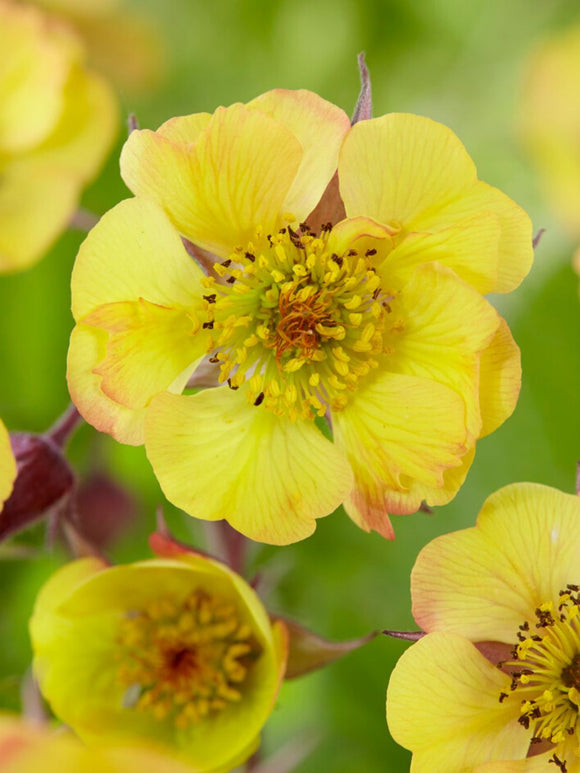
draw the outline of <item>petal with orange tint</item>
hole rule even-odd
[[[489,434],[499,427],[513,412],[518,400],[521,384],[521,364],[520,351],[512,336],[506,321],[500,317],[500,324],[494,337],[487,348],[483,351],[480,360],[480,375],[479,398],[481,414],[483,423],[481,433],[481,437]]]
[[[394,350],[385,359],[389,370],[439,382],[453,389],[465,402],[465,425],[472,439],[478,438],[481,428],[479,401],[479,354],[490,342],[498,328],[499,317],[496,311],[477,291],[461,280],[449,269],[436,263],[428,263],[417,267],[408,282],[391,304],[392,328],[388,317],[385,340]],[[386,275],[384,284],[388,283],[389,259],[378,270]]]
[[[490,213],[482,213],[451,227],[432,233],[410,233],[389,256],[389,269],[399,277],[407,277],[417,265],[432,261],[436,261],[454,270],[459,277],[483,294],[490,292],[496,286],[498,270],[498,247],[501,230],[497,217]]]
[[[260,225],[268,233],[278,229],[285,200],[301,163],[303,152],[299,142],[283,125],[258,110],[250,110],[238,104],[228,108],[218,108],[208,125],[189,149],[151,131],[133,131],[125,145],[121,157],[121,167],[123,178],[132,191],[140,196],[154,200],[163,207],[178,230],[194,243],[220,256],[229,255],[236,246],[245,245],[255,237],[255,230]]]
[[[414,617],[419,625],[426,631],[444,630],[463,635],[473,641],[493,640],[511,644],[515,643],[519,625],[535,620],[535,610],[541,603],[557,601],[558,593],[570,583],[580,583],[580,498],[538,484],[520,483],[505,487],[488,498],[479,514],[476,527],[441,536],[427,545],[418,556],[411,578]]]
[[[459,465],[465,450],[465,411],[463,401],[453,390],[436,382],[402,374],[383,372],[360,389],[344,410],[332,414],[335,441],[339,449],[345,453],[354,471],[355,485],[345,504],[345,508],[354,521],[365,530],[374,529],[387,536],[391,533],[389,527],[380,528],[390,510],[388,502],[391,492],[407,492],[413,479],[437,488],[444,486],[444,471]],[[402,512],[414,512],[422,502],[419,497],[415,502],[408,502]]]
[[[168,499],[195,517],[210,520],[226,519],[239,531],[254,540],[275,544],[286,544],[308,537],[315,530],[315,520],[332,512],[341,502],[350,489],[352,481],[351,471],[342,454],[318,430],[311,420],[291,422],[247,403],[242,390],[234,392],[225,387],[206,390],[193,396],[160,395],[153,400],[147,413],[146,430],[146,450],[156,475]]]
[[[175,143],[189,147],[196,141],[200,134],[207,126],[211,119],[211,114],[207,113],[197,113],[184,116],[180,116],[169,119],[160,126],[156,133]]]
[[[16,475],[16,464],[11,447],[9,435],[2,421],[0,421],[0,511],[3,504],[10,495]]]
[[[106,356],[108,335],[105,331],[79,324],[73,330],[70,341],[67,364],[67,381],[71,398],[85,420],[101,431],[109,433],[120,442],[132,445],[141,445],[144,441],[144,409],[135,410],[121,405],[108,397],[101,388],[101,376],[95,373],[95,369]]]
[[[157,305],[194,310],[200,307],[202,290],[200,282],[203,276],[201,270],[188,255],[180,238],[163,212],[155,203],[139,199],[128,199],[117,205],[102,217],[81,246],[72,274],[72,306],[75,319],[79,320],[99,306],[126,301],[136,301],[140,298]]]
[[[336,171],[340,146],[350,127],[350,120],[344,111],[310,91],[277,89],[263,94],[246,105],[249,109],[255,108],[267,114],[291,131],[300,143],[304,151],[301,164],[296,177],[285,200],[282,211],[294,214],[298,221],[304,220],[317,204],[330,180]]]
[[[523,728],[518,722],[518,706],[499,702],[500,692],[509,692],[510,678],[495,667],[466,639],[452,634],[433,633],[426,636],[413,645],[402,655],[391,676],[387,693],[387,719],[391,733],[396,741],[413,752],[412,773],[431,773],[438,771],[461,773],[489,760],[520,759],[526,756],[532,732]]]
[[[144,408],[155,394],[170,388],[175,379],[201,357],[206,353],[208,333],[201,330],[201,323],[192,313],[151,303],[141,298],[137,301],[113,303],[98,307],[83,319],[83,324],[110,332],[105,358],[94,369],[94,373],[101,376],[101,390],[115,402],[134,409]]]

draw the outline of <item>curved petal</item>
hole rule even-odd
[[[247,404],[243,391],[233,392],[226,387],[205,390],[194,396],[160,395],[153,400],[147,414],[146,431],[146,449],[153,468],[168,499],[194,516],[208,520],[226,519],[239,531],[252,539],[273,544],[287,544],[308,537],[315,530],[315,520],[332,512],[341,502],[350,489],[352,478],[348,464],[342,455],[318,430],[313,422],[306,420],[291,422],[264,410]]]
[[[386,357],[389,370],[439,382],[451,388],[461,396],[465,405],[465,424],[471,439],[478,438],[481,428],[481,420],[479,404],[479,355],[490,343],[498,329],[499,317],[496,311],[477,291],[461,280],[449,269],[436,263],[427,263],[416,268],[407,284],[402,287],[400,294],[392,303],[392,329],[385,337],[394,352]],[[385,285],[388,281],[390,258],[378,269],[386,275]],[[486,383],[485,387],[494,387],[493,383]]]
[[[306,90],[295,90],[275,89],[260,96],[245,105],[250,109],[255,108],[267,114],[290,130],[300,143],[304,151],[300,167],[285,200],[282,211],[294,214],[300,223],[314,208],[322,196],[337,167],[339,150],[343,140],[350,128],[350,120],[344,111],[316,94]]]
[[[497,266],[497,279],[492,289],[497,292],[507,292],[515,288],[529,271],[533,257],[531,222],[524,211],[499,190],[477,180],[475,166],[460,141],[450,129],[427,118],[404,114],[392,114],[356,124],[346,138],[339,157],[340,188],[348,216],[367,215],[378,221],[401,229],[402,235],[413,231],[435,233],[453,226],[473,227],[473,218],[485,213],[495,215],[500,225],[499,262],[493,261],[490,275],[486,272],[488,282]]]
[[[366,217],[359,217],[342,220],[333,227],[327,242],[327,250],[331,253],[344,254],[349,248],[356,249],[359,254],[364,254],[373,249],[376,254],[376,258],[373,257],[373,264],[377,265],[389,255],[393,247],[392,230]]]
[[[480,360],[480,373],[479,398],[482,421],[481,437],[495,431],[513,413],[518,400],[521,384],[521,364],[520,351],[512,336],[506,321],[500,317],[500,323],[495,335],[488,346],[482,353]]]
[[[450,634],[433,633],[423,637],[403,654],[392,673],[387,692],[387,719],[391,733],[396,741],[413,752],[412,773],[432,773],[438,771],[461,773],[489,760],[516,759],[524,758],[529,747],[532,730],[526,731],[518,722],[518,706],[499,702],[500,693],[509,691],[510,678],[495,667],[466,639]]]
[[[415,512],[423,498],[406,502],[404,507],[398,510],[391,507],[391,493],[408,492],[414,480],[438,488],[444,486],[444,470],[460,465],[465,449],[465,430],[464,407],[462,400],[453,390],[436,382],[401,374],[384,372],[362,387],[343,411],[333,413],[332,420],[336,444],[347,456],[355,475],[355,486],[345,503],[345,508],[352,519],[367,532],[372,528],[387,537],[392,536],[392,532],[386,522],[389,512]]]
[[[303,152],[299,142],[283,125],[261,112],[237,104],[227,108],[217,108],[206,129],[201,132],[191,148],[178,144],[157,133],[145,130],[132,132],[121,153],[121,169],[123,178],[131,190],[138,195],[155,201],[163,207],[178,230],[194,243],[220,256],[229,255],[237,245],[243,246],[256,237],[256,228],[261,226],[266,233],[276,231],[281,223],[284,202],[301,163]]]
[[[0,512],[3,504],[9,496],[12,490],[14,481],[16,477],[16,462],[11,447],[9,435],[2,421],[0,421]]]
[[[521,624],[535,621],[535,610],[540,604],[550,601],[556,602],[560,591],[570,583],[580,585],[580,498],[538,484],[522,483],[502,488],[487,499],[478,517],[476,527],[448,534],[433,540],[420,552],[411,576],[411,587],[414,617],[419,625],[426,631],[442,630],[460,634],[474,641],[490,640],[513,644]]]
[[[173,142],[184,145],[189,149],[199,136],[202,131],[208,126],[212,116],[208,113],[198,113],[185,116],[180,116],[172,118],[162,124],[159,128],[156,133]]]
[[[71,284],[73,314],[78,322],[99,306],[142,299],[161,306],[191,310],[201,306],[203,272],[188,255],[180,238],[163,212],[155,203],[139,199],[128,199],[117,205],[103,216],[81,245],[73,271]]]
[[[107,396],[101,388],[101,376],[95,372],[95,368],[106,358],[108,332],[79,324],[72,330],[67,361],[67,383],[72,400],[85,420],[102,432],[107,432],[120,442],[132,445],[141,445],[144,441],[144,423],[145,409],[131,409],[116,402]]]

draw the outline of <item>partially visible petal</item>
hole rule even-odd
[[[396,741],[413,752],[412,773],[432,773],[439,770],[448,773],[463,773],[488,760],[521,759],[526,755],[532,733],[518,723],[518,707],[512,702],[500,703],[500,692],[509,692],[510,678],[495,667],[467,640],[455,635],[434,633],[423,637],[403,654],[392,673],[387,692],[387,719],[391,733]]]
[[[463,401],[454,391],[439,383],[402,374],[384,372],[360,388],[356,395],[342,411],[333,413],[332,420],[336,444],[347,456],[355,474],[355,486],[345,503],[345,508],[353,520],[365,530],[375,529],[387,537],[393,534],[385,523],[389,512],[414,512],[420,505],[422,498],[407,502],[400,510],[389,509],[390,492],[408,492],[414,480],[438,488],[444,485],[444,472],[450,468],[458,466],[465,451],[465,425]]]
[[[189,148],[196,141],[200,134],[208,125],[212,116],[208,113],[197,113],[184,116],[180,116],[169,119],[160,126],[156,133],[173,142],[184,145]]]
[[[315,519],[329,514],[339,505],[350,489],[352,480],[350,469],[342,454],[318,430],[313,422],[306,420],[291,422],[259,408],[248,405],[242,390],[233,392],[226,387],[205,390],[193,396],[160,395],[153,400],[147,414],[146,446],[149,459],[168,499],[194,516],[208,520],[226,519],[239,531],[254,540],[276,544],[286,544],[308,537],[315,530]]]
[[[417,265],[428,262],[436,261],[452,269],[456,274],[482,294],[491,292],[497,282],[499,256],[498,247],[501,231],[498,218],[490,213],[481,213],[452,227],[445,228],[435,233],[410,233],[389,256],[389,269],[399,277],[408,277]]]
[[[256,227],[261,226],[266,233],[273,232],[280,226],[284,203],[302,160],[303,152],[299,142],[288,129],[262,112],[237,104],[227,108],[218,108],[191,148],[176,143],[159,134],[145,130],[132,132],[121,154],[121,169],[123,178],[132,191],[138,195],[155,201],[162,206],[180,233],[203,248],[220,256],[229,255],[236,246],[245,245],[255,237]]]
[[[500,317],[500,323],[495,335],[488,347],[483,352],[480,359],[480,373],[479,398],[482,421],[481,437],[489,434],[499,427],[513,412],[518,400],[521,384],[521,362],[520,351],[512,336],[506,321]]]
[[[67,383],[72,400],[85,420],[102,432],[107,432],[120,442],[132,445],[141,445],[144,441],[144,409],[132,409],[122,405],[109,398],[101,388],[101,376],[94,371],[106,356],[108,335],[105,331],[79,324],[72,331],[69,348],[67,364]]]
[[[14,481],[16,477],[16,464],[11,447],[9,435],[2,421],[0,421],[0,511],[3,504],[9,496],[12,490]]]
[[[499,325],[499,317],[496,311],[477,291],[461,280],[449,269],[436,263],[427,263],[417,267],[410,279],[392,303],[392,329],[385,337],[386,342],[392,346],[393,352],[386,357],[386,365],[390,370],[439,382],[451,388],[463,399],[465,406],[465,425],[472,440],[479,436],[481,428],[479,401],[479,355],[489,345]],[[378,269],[388,276],[390,258]]]
[[[350,249],[355,249],[361,256],[372,250],[372,264],[379,264],[393,248],[392,230],[366,217],[358,217],[342,220],[333,227],[328,239],[327,248],[330,253],[341,255]]]
[[[99,307],[82,319],[84,324],[108,331],[109,337],[105,357],[94,369],[94,373],[101,376],[101,390],[115,402],[134,409],[144,408],[155,394],[170,388],[178,376],[205,354],[207,346],[207,333],[201,329],[201,324],[194,314],[185,311],[150,303],[141,298],[137,301],[113,303]]]
[[[476,527],[441,536],[427,545],[419,554],[411,578],[414,617],[419,625],[426,631],[442,630],[460,634],[474,641],[493,640],[513,644],[520,626],[526,621],[533,623],[537,606],[548,601],[556,602],[560,591],[568,584],[580,584],[580,498],[538,484],[520,483],[502,488],[487,499],[478,517]]]
[[[310,91],[303,90],[276,89],[263,94],[246,105],[249,109],[255,108],[267,114],[290,130],[300,143],[304,151],[300,167],[283,205],[283,211],[294,214],[298,221],[304,220],[317,204],[337,168],[339,148],[350,127],[350,120],[344,111]]]
[[[99,306],[142,298],[148,302],[162,306],[194,309],[201,304],[202,288],[200,282],[203,276],[202,271],[188,255],[180,238],[163,212],[155,203],[139,199],[124,200],[103,216],[82,244],[72,274],[72,303],[73,313],[77,322]]]

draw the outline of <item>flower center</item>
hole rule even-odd
[[[181,605],[164,598],[152,602],[144,609],[130,614],[120,625],[116,658],[119,662],[118,679],[127,689],[125,693],[125,706],[149,712],[159,721],[169,717],[179,729],[195,724],[209,714],[219,712],[229,704],[241,700],[244,681],[252,664],[260,654],[260,647],[254,639],[249,626],[241,623],[234,605],[202,590],[195,590]]]
[[[579,717],[580,695],[580,586],[569,585],[559,595],[557,609],[551,601],[537,608],[535,629],[525,622],[518,633],[518,643],[513,649],[514,660],[502,663],[501,667],[508,667],[512,676],[511,690],[521,701],[519,722],[527,729],[533,728],[532,744],[545,741],[564,746],[566,752],[580,756],[580,730]],[[566,761],[559,749],[560,756],[555,755],[552,761],[562,770],[566,770]],[[507,694],[501,693],[500,700],[507,698]]]
[[[324,416],[328,405],[335,411],[344,408],[360,379],[378,365],[377,356],[391,350],[383,341],[384,320],[390,309],[387,295],[381,290],[381,281],[373,266],[374,248],[361,253],[352,248],[339,256],[328,248],[330,224],[317,237],[303,224],[297,232],[288,226],[276,234],[265,237],[258,231],[254,242],[235,250],[231,257],[214,267],[222,281],[209,277],[203,280],[212,293],[205,296],[208,319],[204,326],[214,331],[208,346],[212,361],[220,364],[220,380],[235,389],[245,385],[249,401],[292,419]]]

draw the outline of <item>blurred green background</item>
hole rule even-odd
[[[364,49],[372,76],[375,116],[390,111],[412,111],[440,120],[456,131],[476,161],[481,178],[503,189],[530,212],[536,228],[546,227],[532,274],[511,297],[494,299],[508,320],[522,351],[524,378],[520,402],[512,418],[497,432],[479,443],[475,462],[462,491],[452,503],[434,513],[394,518],[397,540],[392,544],[358,530],[341,510],[321,522],[313,538],[286,548],[257,547],[252,551],[252,570],[262,571],[265,600],[273,611],[292,616],[326,637],[338,639],[356,637],[378,628],[412,629],[408,576],[419,549],[436,535],[472,524],[485,497],[500,486],[517,480],[533,480],[573,492],[580,447],[580,309],[577,278],[569,265],[575,245],[548,210],[532,166],[518,137],[521,88],[528,54],[542,37],[573,22],[572,4],[563,0],[470,1],[450,0],[393,1],[369,0],[214,0],[210,3],[199,0],[142,0],[133,7],[150,16],[165,52],[165,70],[154,90],[136,95],[120,89],[122,117],[134,111],[142,127],[154,128],[169,117],[249,99],[273,87],[309,88],[351,112],[359,89],[356,54]],[[264,754],[299,755],[292,769],[300,772],[408,771],[410,756],[390,739],[385,720],[385,690],[390,672],[406,644],[381,637],[322,672],[287,684],[264,734]],[[0,279],[0,415],[10,429],[44,430],[65,409],[68,401],[65,380],[66,343],[72,326],[68,279],[82,234],[69,231],[33,271]],[[26,626],[36,591],[61,558],[61,552],[40,550],[35,558],[0,560],[2,607],[0,623],[0,707],[19,708],[19,684],[31,661]],[[164,501],[142,450],[120,446],[84,426],[71,444],[71,456],[80,475],[87,471],[96,447],[107,469],[138,499],[139,522],[111,551],[119,561],[147,557],[146,535],[152,528],[156,504]],[[101,178],[85,194],[82,205],[100,215],[128,194],[118,174],[118,155],[125,129],[121,126],[120,139]],[[180,536],[204,541],[204,528],[166,506],[168,521]],[[34,547],[43,545],[43,531],[38,527],[13,542]],[[417,695],[417,701],[430,701],[430,695]]]

